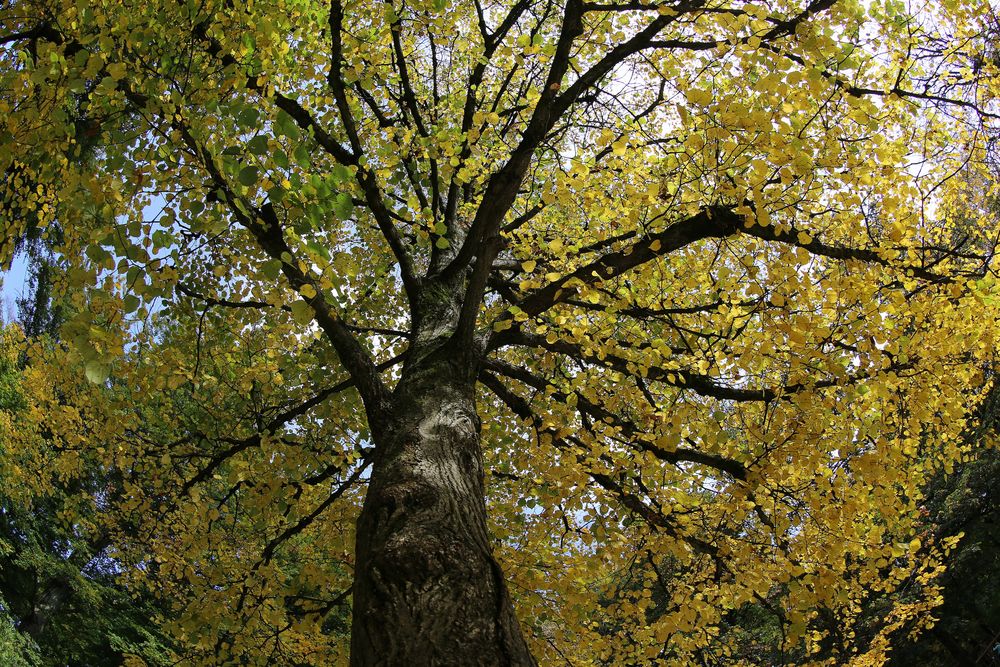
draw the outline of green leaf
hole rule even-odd
[[[110,364],[99,360],[91,360],[86,363],[85,368],[85,373],[87,380],[94,384],[104,384],[110,375]]]
[[[260,114],[256,109],[250,106],[247,106],[241,111],[237,117],[237,122],[243,127],[247,127],[247,128],[256,126]]]
[[[335,164],[331,171],[332,181],[338,184],[348,182],[353,180],[353,173],[351,169],[341,164]]]
[[[343,193],[339,193],[334,202],[334,212],[340,220],[345,220],[351,217],[353,213],[353,204],[350,195]]]
[[[108,65],[106,69],[111,78],[117,81],[123,79],[127,73],[127,66],[123,63],[113,63]],[[53,51],[51,55],[57,55]]]
[[[290,305],[293,320],[299,324],[304,326],[311,322],[313,317],[313,312],[311,307],[303,300],[297,300]]]
[[[239,171],[238,179],[241,184],[247,187],[254,185],[257,181],[259,173],[257,167],[253,166],[247,166]]]
[[[324,245],[312,240],[310,240],[306,242],[307,247],[314,253],[330,262],[331,256],[329,251]]]
[[[103,248],[97,245],[89,245],[85,252],[88,258],[92,260],[96,264],[101,264],[110,258],[110,254]]]
[[[280,136],[287,137],[294,140],[298,138],[299,134],[299,129],[292,117],[284,111],[279,111],[275,120],[275,128]]]
[[[266,135],[258,135],[251,139],[247,144],[247,149],[253,154],[262,156],[267,154],[269,150],[268,147],[268,139]]]
[[[278,260],[269,260],[261,266],[260,272],[267,280],[276,280],[280,274],[282,263]]]
[[[135,312],[138,308],[140,304],[140,299],[132,294],[127,294],[123,299],[123,307],[124,311],[130,313]]]
[[[293,152],[293,157],[297,165],[304,167],[308,167],[311,162],[311,153],[307,147],[303,144],[299,144]]]

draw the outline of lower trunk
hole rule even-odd
[[[377,453],[364,506],[358,521],[351,657],[351,666],[498,665],[535,665],[522,636],[498,564],[494,558],[487,529],[482,460],[473,385],[445,360],[408,370],[395,391],[388,423],[376,443]]]

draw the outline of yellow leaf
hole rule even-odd
[[[116,63],[108,65],[107,70],[112,79],[116,81],[123,79],[126,75],[127,69],[125,63]]]

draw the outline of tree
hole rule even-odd
[[[997,410],[1000,405],[1000,387],[993,383],[975,415],[971,416],[964,436],[970,445],[970,456],[958,464],[950,474],[940,470],[926,486],[920,511],[922,528],[917,535],[927,545],[949,538],[962,540],[942,563],[948,569],[932,582],[944,601],[933,611],[934,626],[918,636],[900,629],[889,656],[888,665],[958,666],[993,663],[998,659],[995,653],[997,616],[996,587],[1000,565],[992,529],[996,522],[996,480],[998,452],[995,447]],[[702,664],[801,664],[809,659],[800,646],[789,650],[783,639],[784,622],[780,614],[789,588],[776,583],[765,596],[727,614],[718,628],[722,636],[730,635],[733,652],[723,657],[705,651],[700,657]],[[861,613],[854,619],[836,617],[836,610],[819,607],[815,621],[818,628],[835,621],[841,634],[851,633],[858,645],[866,645],[891,621],[892,606],[926,596],[918,576],[901,581],[898,589],[878,591],[863,601]],[[652,589],[652,604],[647,614],[655,618],[672,585],[683,575],[670,571],[670,562],[655,565],[660,574]],[[842,647],[828,641],[812,658],[842,664],[846,661]],[[926,619],[912,618],[910,623],[919,623]]]
[[[25,365],[27,340],[42,349],[59,344],[58,334],[65,312],[62,304],[54,298],[53,287],[60,277],[61,261],[52,250],[62,239],[58,224],[50,222],[45,230],[39,228],[37,216],[27,215],[22,235],[16,239],[15,252],[26,256],[28,277],[25,294],[17,300],[19,325],[8,325],[0,334],[0,489],[0,603],[4,618],[2,664],[49,665],[121,665],[127,656],[139,656],[148,664],[168,664],[172,652],[153,619],[157,614],[154,597],[121,587],[115,562],[107,553],[111,545],[96,498],[115,498],[117,473],[91,459],[68,477],[61,470],[41,484],[24,484],[24,469],[43,468],[60,454],[26,414],[29,407],[22,384],[30,384],[36,373]],[[61,386],[57,409],[83,404],[73,388],[80,386],[79,377]],[[95,153],[94,137],[76,133],[82,149],[75,158],[88,161]]]
[[[959,466],[954,475],[936,478],[927,495],[926,509],[929,526],[938,534],[963,534],[962,541],[948,562],[948,568],[941,579],[943,603],[934,613],[938,621],[932,629],[913,644],[897,647],[891,665],[917,664],[951,666],[970,664],[993,665],[1000,660],[995,650],[998,640],[1000,609],[993,594],[1000,569],[995,532],[998,506],[995,480],[998,470],[998,454],[994,446]],[[992,411],[996,410],[997,397],[995,390],[990,400]],[[995,412],[990,418],[996,420]]]
[[[682,663],[733,649],[717,635],[728,611],[761,599],[776,582],[789,590],[779,614],[784,645],[872,664],[884,658],[893,631],[928,617],[943,543],[923,545],[917,537],[921,482],[962,457],[961,432],[994,327],[993,221],[960,233],[956,221],[977,204],[954,184],[982,175],[994,128],[995,75],[985,2],[941,2],[916,11],[900,3],[548,2],[251,2],[69,3],[21,0],[2,4],[2,207],[7,249],[28,222],[59,222],[67,285],[83,285],[63,334],[71,349],[49,351],[50,385],[37,385],[37,405],[57,405],[60,384],[71,371],[118,389],[86,423],[71,415],[45,425],[68,453],[83,448],[123,476],[123,496],[108,512],[133,528],[118,532],[120,567],[182,603],[172,633],[202,660],[238,655],[298,664],[343,658],[337,610],[351,600],[351,664],[531,664],[561,660]],[[869,592],[892,589],[908,576],[920,577],[928,594],[894,605],[884,632],[864,646],[814,610],[852,619]],[[680,577],[650,618],[652,581],[665,558]],[[75,160],[80,134],[99,138],[91,165]],[[614,586],[636,563],[647,563],[634,585]]]
[[[83,465],[71,476],[63,469],[54,472],[55,483],[37,485],[26,483],[24,470],[44,469],[59,457],[29,414],[32,409],[25,397],[33,395],[30,386],[37,374],[30,368],[17,367],[24,337],[16,326],[7,326],[0,335],[0,500],[0,655],[5,665],[121,665],[126,655],[141,656],[148,665],[169,664],[169,648],[151,618],[155,616],[154,599],[120,587],[114,561],[106,554],[109,543],[99,512],[99,495],[113,493],[107,469],[97,464]],[[73,384],[88,393],[101,391],[79,378],[62,386],[62,405],[82,406]]]
[[[967,430],[966,437],[970,442],[986,442],[989,446],[982,447],[956,467],[952,474],[938,473],[927,486],[923,508],[925,532],[933,532],[935,536],[962,535],[962,540],[947,561],[947,570],[939,579],[943,601],[934,613],[937,621],[932,629],[914,641],[895,646],[889,665],[956,666],[970,664],[992,665],[1000,661],[996,651],[1000,608],[993,593],[1000,570],[1000,560],[994,535],[998,509],[996,480],[1000,456],[995,445],[996,432],[1000,407],[1000,388],[994,383]],[[871,623],[878,610],[865,621]]]

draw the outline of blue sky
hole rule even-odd
[[[26,287],[27,278],[26,274],[27,264],[27,255],[20,254],[14,259],[10,271],[0,273],[0,280],[2,280],[2,288],[0,288],[0,296],[2,296],[2,309],[0,309],[0,320],[5,322],[14,319],[16,312],[16,301]]]

